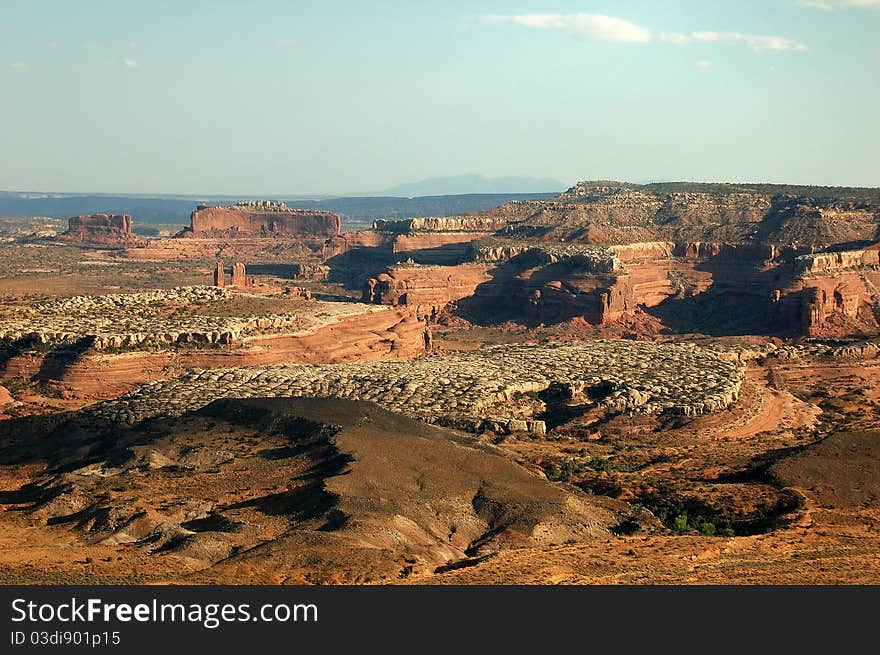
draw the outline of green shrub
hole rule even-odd
[[[683,533],[687,531],[689,527],[688,524],[688,517],[686,512],[682,512],[676,516],[673,522],[673,528],[676,532]]]
[[[699,527],[700,532],[704,535],[709,536],[714,536],[716,533],[716,527],[713,522],[705,521]]]
[[[606,472],[612,471],[614,467],[611,462],[607,459],[600,456],[593,456],[586,464],[595,471]]]
[[[560,468],[555,466],[551,466],[545,470],[545,474],[548,480],[554,482],[563,480],[563,473]]]

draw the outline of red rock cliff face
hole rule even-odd
[[[370,278],[365,284],[363,292],[363,302],[390,305],[401,305],[432,308],[435,314],[450,302],[472,295],[478,285],[490,279],[484,264],[463,264],[456,266],[423,266],[415,265],[394,267],[374,278]]]
[[[131,245],[142,241],[132,233],[132,217],[127,214],[93,214],[73,217],[68,220],[69,227],[67,231],[61,235],[63,239],[76,242],[99,245]]]
[[[486,252],[499,254],[489,280],[479,285],[472,296],[458,303],[466,318],[482,323],[496,323],[511,320],[528,324],[555,323],[578,316],[599,327],[630,319],[638,309],[647,312],[675,331],[741,332],[794,336],[838,336],[876,332],[880,326],[880,262],[876,245],[858,250],[799,255],[799,248],[751,244],[728,244],[713,242],[650,242],[600,248],[559,244],[543,246],[544,257],[534,256],[542,247],[521,249],[487,246]]]
[[[385,246],[389,246],[393,241],[393,236],[369,230],[360,230],[333,236],[327,239],[323,245],[322,256],[324,260],[330,259],[336,256],[344,254],[354,249],[369,248],[381,248]]]
[[[880,294],[877,289],[880,284],[880,270],[842,272],[832,275],[807,276],[784,289],[774,291],[771,296],[771,317],[778,325],[789,325],[797,335],[814,337],[840,337],[858,334],[875,334],[880,328]]]
[[[201,238],[270,237],[286,237],[324,239],[340,235],[341,223],[340,216],[331,212],[290,209],[282,203],[254,202],[226,207],[210,207],[200,206],[191,216],[191,227],[183,232],[182,236]]]
[[[787,326],[798,335],[816,337],[839,337],[857,334],[874,334],[880,326],[880,242],[861,249],[844,250],[816,253],[795,257],[791,267],[791,275],[771,291],[769,318],[776,325]]]
[[[634,263],[623,269],[611,272],[585,272],[582,266],[568,262],[552,264],[540,264],[527,268],[515,268],[509,276],[502,271],[496,271],[495,276],[479,286],[466,306],[472,309],[471,316],[480,322],[494,317],[495,321],[520,320],[527,324],[555,323],[578,316],[595,325],[606,325],[633,313],[638,307],[654,307],[677,293],[672,276],[680,270],[679,277],[694,278],[690,283],[695,289],[707,287],[706,274],[700,274],[682,263],[667,259]]]

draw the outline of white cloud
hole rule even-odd
[[[706,60],[698,60],[695,64],[695,66],[699,69],[703,70],[707,70],[711,68],[712,67],[712,63]]]
[[[28,67],[26,63],[21,61],[17,61],[10,64],[10,67],[14,69],[25,69]]]
[[[479,17],[480,21],[490,23],[509,23],[531,28],[563,30],[577,33],[589,39],[622,42],[647,42],[651,40],[650,31],[627,20],[602,14],[578,14],[529,14],[507,15],[484,15]]]
[[[807,46],[786,37],[765,35],[753,35],[736,32],[724,32],[703,31],[695,32],[691,35],[694,40],[700,42],[718,42],[729,41],[744,42],[756,52],[801,51],[807,50]]]
[[[699,31],[690,34],[670,33],[660,35],[662,40],[681,45],[696,42],[710,43],[721,42],[743,42],[756,52],[807,51],[806,45],[785,37],[770,35],[756,35],[733,32]]]
[[[802,7],[818,9],[829,11],[834,9],[855,8],[880,9],[880,0],[798,0],[797,4]]]
[[[535,14],[491,14],[478,16],[478,20],[485,23],[498,23],[513,24],[536,29],[548,29],[570,31],[595,40],[626,42],[647,42],[652,40],[652,34],[648,29],[623,19],[601,14]],[[744,43],[755,52],[805,51],[808,46],[786,37],[771,35],[755,35],[736,32],[699,31],[687,34],[674,32],[660,34],[659,40],[679,45],[697,42],[718,42],[731,41]],[[880,4],[880,0],[849,0],[855,2]],[[829,0],[805,0],[812,2],[825,2]]]
[[[129,58],[123,58],[122,62],[127,68],[134,69],[139,68],[140,64],[136,60]]]
[[[692,39],[688,35],[679,33],[665,33],[660,35],[661,40],[677,44],[685,44],[691,42]]]

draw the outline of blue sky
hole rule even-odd
[[[739,0],[438,2],[254,1],[2,0],[0,18],[0,189],[166,193],[293,194],[368,191],[426,177],[467,173],[553,177],[569,183],[582,179],[751,181],[880,186],[880,0]]]

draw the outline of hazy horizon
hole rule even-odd
[[[44,196],[91,196],[161,198],[177,198],[190,200],[211,199],[250,200],[254,199],[277,200],[323,200],[390,197],[403,198],[413,198],[478,195],[532,195],[544,193],[562,193],[580,182],[605,182],[645,186],[659,184],[728,184],[744,186],[791,186],[863,189],[880,189],[880,185],[867,186],[859,185],[800,184],[783,182],[767,182],[752,180],[740,182],[729,182],[725,180],[662,180],[588,179],[584,178],[565,185],[562,189],[547,188],[543,191],[469,191],[407,195],[395,192],[396,187],[370,192],[330,193],[254,193],[245,191],[240,193],[229,192],[217,193],[183,192],[172,193],[156,192],[137,192],[92,190],[78,191],[19,189],[0,188],[1,194]],[[445,176],[438,178],[427,178],[411,184],[416,185],[436,179],[450,180],[460,176]],[[410,182],[396,186],[399,187],[410,186]],[[536,180],[541,178],[528,178]],[[490,180],[495,178],[484,178]]]
[[[296,198],[300,199],[315,198],[332,198],[377,197],[381,196],[412,197],[436,195],[490,195],[520,193],[525,194],[561,192],[572,186],[576,182],[564,183],[558,180],[525,176],[496,178],[474,174],[462,174],[449,176],[436,176],[414,181],[407,181],[385,189],[365,190],[351,190],[339,193],[297,193],[283,192],[267,193],[239,192],[207,193],[195,191],[170,193],[158,192],[131,192],[121,191],[109,192],[95,189],[82,191],[18,189],[0,188],[0,193],[82,195],[121,195],[159,197],[165,196],[192,197],[237,197]],[[459,181],[462,189],[476,185],[484,185],[484,189],[442,192],[441,187],[447,187]],[[438,192],[419,192],[414,195],[407,195],[403,192],[409,189],[418,191],[436,185]],[[521,181],[523,185],[511,186],[515,181]],[[542,186],[542,182],[547,182],[547,186]],[[502,183],[496,187],[496,182]]]
[[[880,0],[675,1],[670,3],[573,1],[449,2],[430,7],[397,2],[195,2],[5,2],[0,15],[0,139],[7,155],[0,163],[0,189],[23,192],[162,195],[347,196],[402,187],[428,179],[471,175],[559,180],[567,187],[583,179],[666,180],[880,187],[880,126],[877,122]]]

